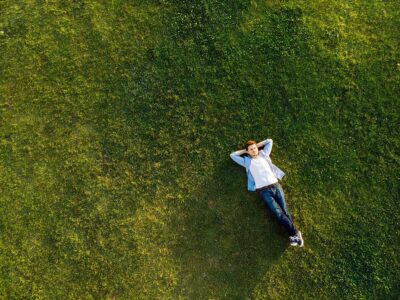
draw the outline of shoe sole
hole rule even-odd
[[[301,231],[297,232],[299,233],[299,235],[298,238],[299,236],[301,243],[297,246],[302,247],[304,246],[304,240],[303,240]]]

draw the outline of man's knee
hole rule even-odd
[[[274,214],[278,220],[282,220],[284,218],[284,214],[280,208],[276,207],[275,207],[273,211],[274,213]]]

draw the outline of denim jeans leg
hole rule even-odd
[[[284,212],[280,206],[275,199],[275,194],[273,190],[263,190],[260,194],[261,198],[263,201],[268,207],[270,209],[277,219],[284,227],[287,231],[290,236],[296,235],[297,231],[297,230],[291,220]]]
[[[275,194],[276,192],[276,196],[275,198],[278,203],[282,209],[291,221],[292,219],[292,218],[290,214],[286,205],[284,193],[282,188],[279,183],[279,185],[276,188]]]

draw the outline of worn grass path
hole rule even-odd
[[[319,1],[312,4],[307,1],[171,1],[32,1],[3,1],[0,8],[0,297],[11,299],[31,298],[44,299],[290,299],[395,299],[400,295],[399,235],[399,95],[400,72],[399,41],[400,14],[397,1]],[[275,140],[271,159],[287,174],[282,182],[289,208],[306,241],[305,248],[289,248],[286,234],[255,195],[246,191],[245,172],[228,157],[230,152],[241,148],[248,139],[262,140],[267,138]]]

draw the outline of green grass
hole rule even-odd
[[[398,186],[400,138],[398,132],[400,67],[399,43],[400,11],[396,1],[321,1],[312,3],[307,1],[114,1],[105,2],[0,1],[0,298],[77,299],[296,299],[396,299],[400,293]],[[229,158],[230,152],[241,148],[248,139],[262,140],[267,138],[275,140],[271,158],[286,174],[282,183],[290,211],[305,240],[305,248],[289,248],[287,235],[254,193],[246,192],[246,173]]]

